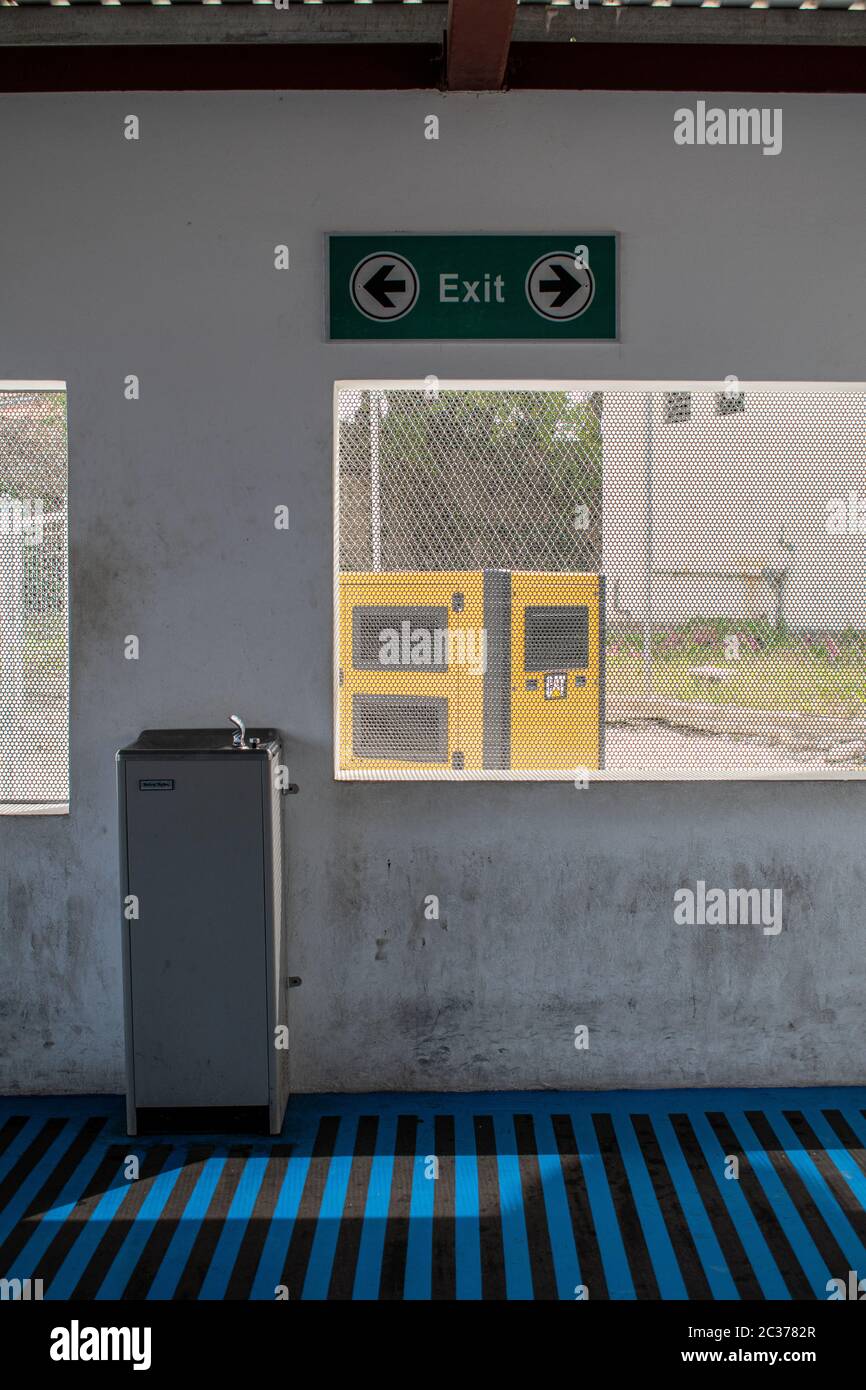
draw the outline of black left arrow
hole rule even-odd
[[[549,307],[554,308],[563,307],[580,287],[580,282],[562,264],[554,264],[551,268],[557,279],[540,281],[539,290],[546,292],[555,293],[556,297]]]
[[[389,275],[395,268],[394,263],[385,263],[378,268],[363,287],[383,308],[392,310],[395,306],[389,295],[406,291],[406,281],[399,279],[388,279]]]

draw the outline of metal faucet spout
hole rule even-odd
[[[234,747],[245,750],[249,748],[249,744],[246,741],[246,726],[243,720],[236,713],[229,716],[231,721],[236,725],[236,729],[233,735],[232,741]]]

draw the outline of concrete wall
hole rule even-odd
[[[9,1091],[120,1089],[122,1044],[113,751],[145,726],[221,724],[231,711],[285,728],[300,796],[288,802],[292,971],[305,979],[292,1001],[295,1089],[862,1082],[866,972],[863,833],[866,786],[825,784],[561,785],[334,784],[331,773],[331,394],[335,377],[473,377],[859,379],[866,360],[866,278],[863,274],[865,101],[861,98],[772,98],[784,108],[784,151],[772,159],[751,148],[686,148],[673,145],[674,95],[518,94],[495,96],[293,94],[0,97],[0,378],[65,378],[69,385],[72,600],[72,811],[67,818],[0,819],[0,1085]],[[323,234],[329,230],[559,230],[573,227],[621,232],[622,339],[617,345],[329,344],[323,340]],[[710,885],[783,888],[784,930],[674,926],[673,891],[702,877]],[[272,248],[290,243],[292,270],[273,271]],[[292,507],[289,535],[273,530],[274,505]],[[122,139],[125,114],[141,116],[141,141]],[[124,401],[123,376],[140,375],[141,401]],[[422,138],[428,111],[442,118],[438,144]],[[123,660],[125,634],[140,635],[141,660]],[[423,898],[440,896],[441,921],[424,920]],[[590,1050],[574,1049],[577,1025],[590,1025]]]

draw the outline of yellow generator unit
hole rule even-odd
[[[596,574],[486,570],[344,573],[340,577],[338,704],[338,774],[437,770],[563,771],[604,767],[604,577]]]

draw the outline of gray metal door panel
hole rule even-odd
[[[240,756],[227,767],[225,756],[213,759],[129,758],[126,767],[130,892],[139,898],[139,919],[128,922],[135,1101],[138,1107],[268,1104],[268,1055],[261,762]],[[173,779],[173,790],[141,789],[141,781]]]

